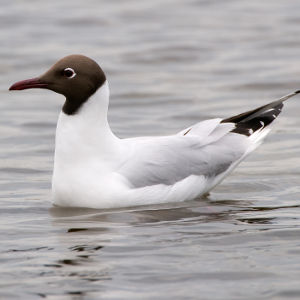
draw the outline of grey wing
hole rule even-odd
[[[122,166],[118,171],[121,174],[129,181],[133,188],[137,188],[159,184],[172,185],[192,175],[200,175],[208,177],[212,177],[224,172],[235,162],[243,156],[248,146],[247,137],[230,132],[232,129],[233,124],[221,124],[219,119],[213,129],[208,130],[207,134],[203,134],[203,127],[201,130],[201,123],[197,124],[198,131],[192,129],[186,134],[185,130],[176,135],[172,136],[138,139],[132,139],[133,148],[132,152]],[[202,125],[207,127],[207,123]],[[198,132],[202,133],[197,135]]]
[[[135,139],[131,141],[133,151],[119,169],[120,173],[130,182],[133,187],[142,187],[160,184],[171,185],[192,175],[196,175],[208,177],[214,177],[237,165],[245,156],[251,152],[259,145],[270,130],[269,126],[276,118],[280,114],[284,101],[295,95],[300,93],[300,90],[282,97],[278,100],[248,112],[229,118],[223,120],[219,119],[213,119],[201,122],[180,132],[176,135],[172,136],[156,138],[140,139]]]

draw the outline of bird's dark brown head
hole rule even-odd
[[[83,103],[87,101],[91,95],[95,93],[99,87],[101,87],[106,80],[105,74],[100,67],[94,60],[82,55],[71,55],[63,58],[57,62],[45,73],[39,77],[21,81],[12,85],[9,90],[20,90],[32,88],[45,88],[61,94],[65,96],[66,100],[63,107],[63,112],[69,115],[75,114],[79,109]]]

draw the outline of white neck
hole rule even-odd
[[[107,120],[107,116],[109,101],[109,89],[107,81],[97,90],[97,92],[88,99],[82,106],[76,114],[72,115],[66,115],[63,111],[60,113],[57,125],[56,138],[55,159],[55,163],[74,163],[78,160],[88,159],[96,155],[104,158],[113,154],[117,150],[118,138],[112,133]]]

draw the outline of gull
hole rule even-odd
[[[184,201],[199,198],[206,194],[225,178],[245,157],[260,145],[270,130],[270,125],[279,115],[286,100],[300,92],[299,90],[258,108],[225,119],[217,118],[202,121],[170,136],[141,137],[120,139],[111,131],[107,118],[109,99],[109,86],[104,72],[95,61],[85,56],[76,54],[67,56],[59,60],[45,73],[38,77],[17,82],[11,86],[9,90],[20,90],[34,88],[49,89],[66,97],[59,116],[56,131],[54,165],[52,183],[52,197],[54,205],[69,207],[111,208]]]

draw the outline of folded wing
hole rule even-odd
[[[219,181],[243,159],[257,147],[263,140],[270,130],[269,126],[277,117],[280,113],[283,106],[283,102],[293,96],[299,93],[300,91],[296,91],[273,102],[253,110],[225,119],[213,119],[201,122],[180,132],[176,135],[171,136],[128,139],[127,142],[130,150],[127,158],[118,170],[129,182],[133,188],[138,188],[162,184],[165,185],[173,185],[192,175],[202,176],[208,179],[213,178],[218,178],[214,182]]]
[[[191,129],[189,133],[185,135],[181,133],[171,136],[151,138],[132,139],[132,148],[127,160],[122,165],[118,172],[122,174],[130,183],[132,187],[137,188],[159,184],[168,185],[172,185],[192,175],[210,177],[214,177],[224,172],[236,161],[243,156],[248,146],[247,138],[230,132],[235,126],[231,124],[221,124],[221,118],[215,124],[213,129],[209,123],[207,135],[204,133],[207,126],[207,121],[196,124],[195,128]]]

